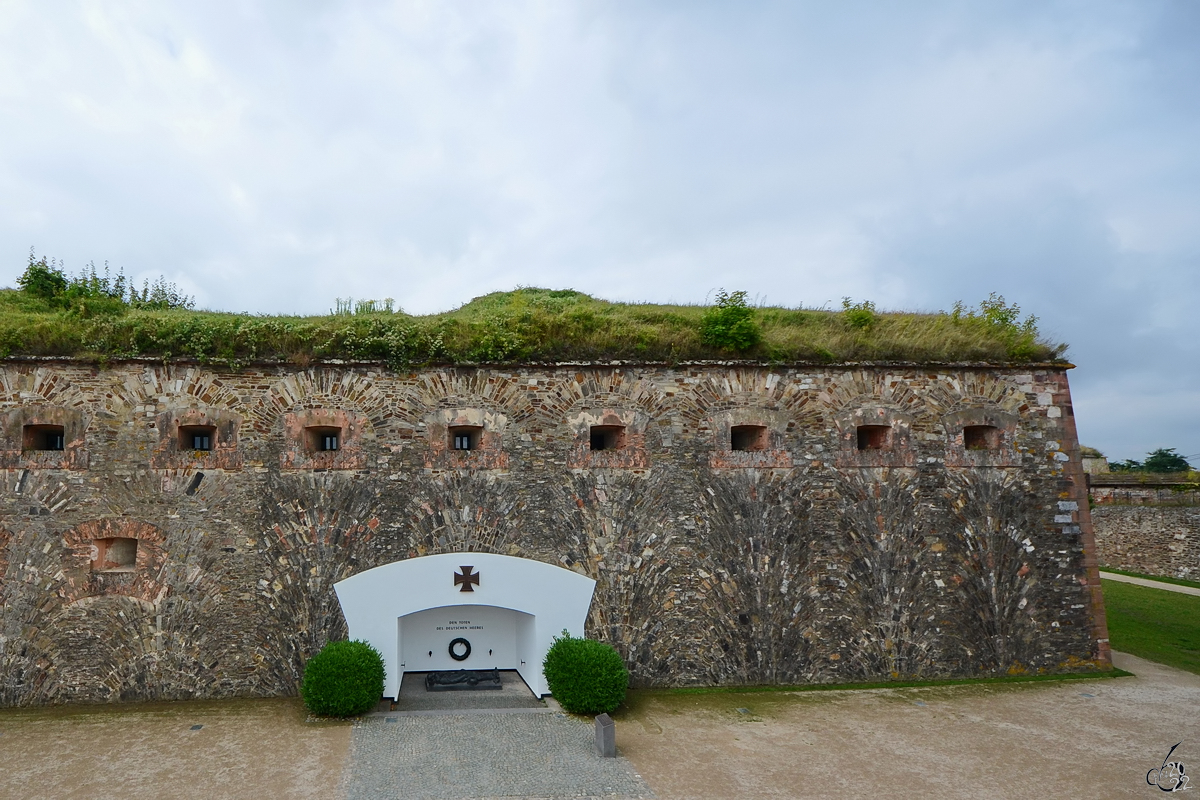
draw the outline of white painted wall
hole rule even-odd
[[[405,672],[418,671],[472,669],[521,669],[517,640],[518,618],[531,616],[522,612],[491,606],[457,605],[426,610],[403,616],[399,619],[400,665]],[[466,639],[472,647],[469,655],[463,662],[452,659],[448,645],[457,638]]]
[[[514,667],[537,696],[548,694],[542,671],[542,661],[554,637],[565,629],[575,636],[582,636],[596,581],[563,568],[533,560],[483,553],[457,553],[407,559],[362,572],[334,585],[352,639],[365,639],[383,654],[386,669],[385,696],[397,697],[403,672],[492,666],[475,661],[479,646],[474,638],[461,631],[437,631],[438,619],[485,619],[480,635],[487,637],[511,634]],[[455,663],[446,652],[450,640],[462,635],[473,643],[472,659]],[[438,642],[447,666],[414,665],[408,661],[410,653],[427,654]],[[452,579],[462,566],[472,566],[480,579],[472,592],[462,592]],[[521,614],[503,615],[501,608]],[[455,609],[452,616],[445,609]]]

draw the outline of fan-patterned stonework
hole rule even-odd
[[[428,554],[490,552],[559,564],[598,581],[587,632],[618,647],[638,686],[789,684],[1056,671],[1104,666],[1108,654],[1086,495],[1064,369],[616,366],[428,369],[398,373],[371,366],[255,367],[230,372],[193,365],[8,363],[0,366],[0,412],[10,429],[0,476],[0,705],[294,694],[305,661],[330,639],[347,634],[332,584],[371,567]],[[19,447],[21,427],[48,421],[69,431],[71,453],[32,457]],[[123,570],[96,571],[93,546],[120,539],[137,557]],[[210,452],[180,449],[179,428],[211,427],[218,442]],[[994,429],[995,450],[967,447],[966,426]],[[318,453],[308,438],[314,432],[337,432],[339,450]],[[456,425],[478,432],[478,450],[454,450]],[[592,450],[591,427],[616,431],[602,450]],[[753,432],[753,447],[733,441],[734,431]]]

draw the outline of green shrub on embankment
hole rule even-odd
[[[544,660],[543,672],[553,697],[569,713],[593,715],[613,712],[624,700],[628,689],[629,675],[621,657],[611,645],[586,638],[573,638],[565,629],[561,636],[555,638]]]
[[[344,717],[362,714],[377,705],[383,695],[385,668],[381,654],[367,642],[359,640],[330,642],[305,665],[301,688],[301,696],[310,711],[319,716]]]

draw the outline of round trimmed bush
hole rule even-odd
[[[561,636],[555,638],[545,658],[543,672],[552,695],[567,712],[591,715],[612,712],[625,700],[629,676],[621,657],[611,645],[586,638],[573,638],[565,629]]]
[[[300,692],[305,704],[312,713],[323,716],[345,717],[361,714],[369,710],[379,702],[384,688],[385,670],[381,654],[366,641],[355,640],[331,642],[309,660],[305,668]]]

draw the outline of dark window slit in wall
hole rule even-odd
[[[737,425],[730,428],[730,441],[731,449],[737,451],[759,451],[767,449],[767,427],[760,425]]]
[[[857,450],[884,450],[890,448],[890,436],[891,430],[890,426],[876,425],[863,425],[857,427]]]
[[[216,426],[182,426],[178,429],[180,433],[179,446],[180,450],[211,451],[214,446],[216,438]]]
[[[462,451],[471,450],[475,450],[479,448],[482,429],[480,426],[452,426],[449,428],[450,444],[452,449]]]
[[[29,451],[63,451],[65,447],[65,432],[63,426],[55,425],[25,425],[23,431],[23,449]]]
[[[622,449],[625,445],[625,426],[609,425],[590,426],[589,447],[593,451]]]
[[[307,428],[309,449],[315,452],[329,452],[339,450],[341,442],[341,428],[337,427],[320,426]]]
[[[995,450],[999,448],[1000,442],[1000,430],[994,426],[984,425],[976,425],[972,426],[965,426],[963,430],[963,439],[964,447],[968,450]]]

